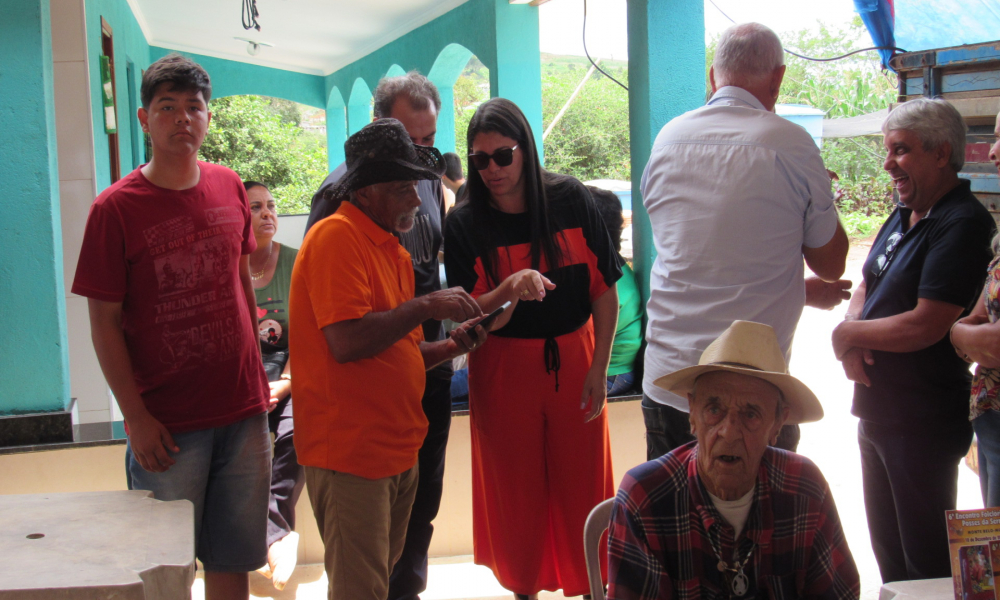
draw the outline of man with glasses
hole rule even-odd
[[[814,141],[803,129],[773,113],[785,70],[782,45],[772,30],[755,23],[733,26],[721,35],[710,74],[713,94],[707,105],[673,119],[658,134],[641,182],[642,197],[651,222],[657,256],[651,271],[642,405],[647,432],[647,458],[653,459],[693,439],[688,422],[687,399],[653,385],[658,376],[696,363],[701,352],[734,320],[743,319],[772,325],[787,360],[803,304],[830,309],[846,297],[850,282],[838,281],[844,270],[849,241],[838,220],[829,177]],[[792,424],[779,435],[778,447],[794,450],[798,441],[798,427]],[[803,260],[818,277],[804,279]]]
[[[446,449],[451,421],[451,363],[443,363],[426,372],[426,384],[422,404],[429,422],[428,431],[419,455],[419,483],[410,518],[405,547],[391,577],[388,600],[412,600],[426,588],[428,551],[433,531],[432,521],[438,513],[442,494]],[[402,76],[385,78],[380,81],[374,93],[374,114],[376,119],[393,118],[401,121],[414,145],[429,147],[434,146],[441,101],[437,88],[423,75],[414,71]],[[443,242],[442,225],[446,214],[441,178],[417,181],[417,191],[421,204],[413,226],[409,231],[395,234],[411,256],[415,277],[415,295],[419,297],[441,289],[438,254]],[[341,201],[332,192],[347,171],[346,163],[337,167],[325,180],[313,198],[306,232],[319,221],[336,213]],[[428,342],[444,339],[444,331],[440,321],[430,320],[423,324],[424,336]]]
[[[951,572],[944,511],[956,508],[957,465],[968,449],[972,435],[968,405],[971,379],[967,364],[955,353],[947,335],[954,321],[971,310],[979,295],[991,257],[990,242],[996,227],[990,214],[970,191],[970,182],[957,177],[965,159],[966,127],[959,112],[944,100],[915,99],[894,108],[882,127],[886,157],[883,167],[893,179],[899,203],[878,234],[863,268],[863,281],[853,296],[845,320],[833,332],[833,347],[849,379],[856,382],[851,413],[860,418],[858,433],[866,508],[873,549],[884,581],[947,577]]]

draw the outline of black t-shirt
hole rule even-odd
[[[591,317],[591,302],[621,277],[620,259],[612,244],[609,234],[588,191],[577,180],[571,180],[554,189],[550,186],[548,193],[550,222],[563,250],[563,264],[553,270],[543,264],[539,270],[556,284],[556,288],[548,292],[543,302],[519,302],[507,326],[490,334],[504,337],[529,338],[555,337],[577,330]],[[459,285],[475,297],[497,286],[487,281],[481,257],[488,251],[482,230],[474,224],[472,205],[468,202],[453,209],[445,223],[445,264],[449,285]],[[500,282],[514,272],[531,267],[529,221],[528,213],[509,214],[490,207],[489,219],[496,224],[497,237],[491,244],[498,249],[497,274]]]
[[[441,289],[438,255],[443,243],[442,225],[444,218],[444,202],[441,180],[419,180],[417,187],[418,195],[422,202],[412,229],[406,233],[396,234],[404,248],[410,253],[415,275],[415,296],[421,296]],[[310,214],[306,226],[306,232],[317,222],[335,213],[340,203],[331,193],[333,186],[347,173],[346,163],[342,163],[326,178],[312,199]],[[423,323],[424,336],[427,341],[443,340],[444,334],[440,321],[429,320]]]
[[[967,315],[979,296],[992,255],[990,243],[996,228],[992,216],[970,191],[970,181],[963,181],[939,200],[922,220],[908,229],[911,210],[900,206],[892,213],[878,234],[863,268],[866,296],[861,319],[868,320],[888,317],[914,309],[920,298],[940,301],[960,306]],[[958,357],[947,336],[923,350],[906,353],[873,351],[874,365],[864,367],[872,383],[870,388],[856,383],[852,413],[860,418],[886,425],[948,426],[967,419],[971,377],[966,363]]]

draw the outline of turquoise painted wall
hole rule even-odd
[[[150,48],[126,0],[86,0],[85,5],[86,12],[85,16],[94,138],[94,146],[97,190],[102,190],[111,184],[109,138],[105,132],[99,58],[102,53],[101,26],[102,16],[112,29],[115,68],[116,112],[118,124],[119,158],[120,172],[122,176],[133,170],[133,141],[144,142],[137,116],[129,110],[128,93],[129,85],[127,64],[130,60],[135,66],[132,84],[138,92],[141,81],[141,73],[150,63]],[[139,148],[138,153],[143,163],[145,159],[144,148]]]
[[[179,52],[200,64],[210,75],[213,89],[212,94],[215,98],[234,95],[260,95],[281,98],[322,109],[326,106],[324,77],[283,70],[187,52]],[[150,48],[150,62],[154,62],[166,55],[176,51],[154,46]]]
[[[649,275],[655,255],[650,222],[642,202],[639,186],[656,135],[669,120],[704,104],[705,90],[704,3],[687,0],[628,0],[630,137],[634,268],[644,303],[649,297]]]
[[[5,187],[0,203],[4,213],[0,229],[5,248],[0,257],[0,297],[3,301],[5,343],[0,348],[0,415],[65,410],[70,406],[69,372],[61,234],[49,0],[0,0],[0,57],[0,127],[6,142],[0,145],[0,179]]]
[[[378,82],[394,64],[407,71],[415,69],[426,75],[432,73],[440,55],[446,61],[450,60],[448,53],[441,53],[452,44],[460,45],[478,57],[490,69],[492,97],[501,96],[511,99],[525,112],[537,138],[541,139],[542,129],[540,59],[538,47],[538,8],[527,5],[510,5],[507,0],[471,0],[326,77],[327,94],[335,87],[345,94],[352,90],[357,79],[362,78],[372,91]],[[449,119],[439,118],[437,146],[442,152],[454,151],[454,137],[466,133],[454,131],[453,110],[449,117],[443,107],[441,116]],[[455,81],[435,80],[439,88],[450,87]]]

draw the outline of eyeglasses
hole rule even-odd
[[[900,232],[895,232],[888,237],[885,247],[885,252],[876,257],[876,259],[873,271],[876,278],[881,276],[887,269],[901,240],[903,239],[904,234]]]
[[[484,170],[488,168],[491,159],[495,162],[498,167],[506,167],[513,163],[513,152],[518,148],[518,144],[510,148],[502,148],[497,150],[492,154],[481,152],[472,153],[468,155],[473,166],[478,170]]]

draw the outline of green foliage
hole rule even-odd
[[[213,118],[208,133],[200,151],[200,158],[206,161],[222,164],[234,170],[245,180],[257,180],[268,186],[282,214],[296,214],[308,212],[311,198],[327,174],[326,137],[318,132],[306,131],[298,127],[302,110],[297,104],[284,100],[255,96],[231,96],[212,100],[210,104]]]
[[[602,179],[630,180],[631,176],[628,92],[599,72],[595,71],[544,141],[546,168],[557,173],[572,175],[581,180]],[[543,106],[543,127],[547,129],[588,71],[590,65],[550,63],[543,66],[542,96]],[[627,85],[628,69],[609,62],[600,66],[613,77]]]

